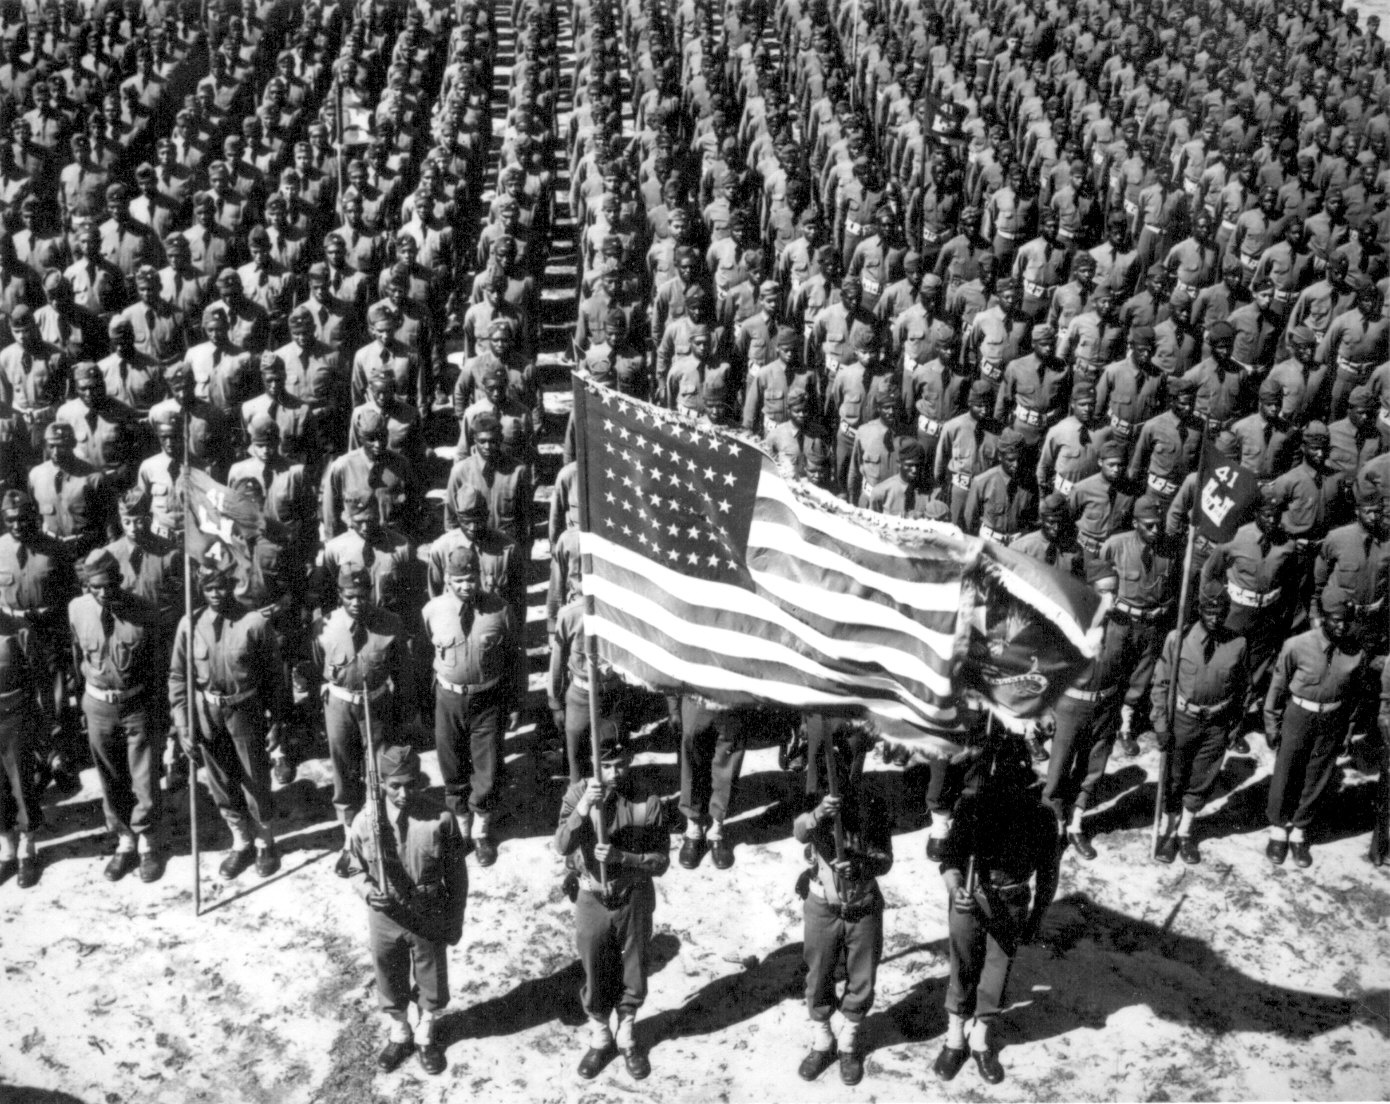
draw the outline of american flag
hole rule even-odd
[[[782,477],[771,458],[746,436],[643,403],[577,376],[575,383],[575,421],[578,441],[581,544],[585,573],[586,631],[596,640],[600,659],[631,681],[668,693],[692,693],[727,705],[762,704],[872,715],[882,733],[908,739],[958,736],[962,726],[959,673],[982,623],[975,610],[984,543],[933,524],[874,519]]]

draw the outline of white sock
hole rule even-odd
[[[1305,832],[1303,828],[1299,827],[1295,827],[1290,830],[1288,838],[1290,843],[1301,843],[1305,842]]]
[[[419,1021],[415,1029],[414,1039],[418,1046],[427,1046],[432,1040],[433,1031],[438,1018],[436,1013],[421,1009]]]
[[[251,846],[252,842],[251,835],[244,822],[229,822],[228,826],[233,837],[232,850],[239,851]]]
[[[1185,807],[1182,812],[1181,819],[1177,830],[1179,836],[1190,836],[1195,822],[1196,812]]]
[[[973,1021],[970,1031],[970,1048],[975,1051],[987,1051],[989,1046],[989,1030],[990,1024],[988,1020],[977,1018]]]
[[[589,1029],[589,1046],[594,1049],[605,1049],[613,1043],[613,1036],[607,1021],[590,1020]]]
[[[410,1027],[406,1013],[402,1012],[387,1012],[388,1021],[388,1038],[390,1042],[401,1043],[410,1041],[412,1037]]]
[[[838,1034],[838,1044],[841,1051],[845,1053],[855,1053],[860,1025],[857,1021],[844,1020]]]
[[[136,840],[134,834],[121,832],[118,837],[117,848],[117,853],[131,853],[136,851]]]
[[[702,827],[695,819],[688,819],[685,831],[686,838],[699,841],[704,837],[704,832]]]
[[[142,834],[137,837],[138,853],[142,855],[146,855],[151,853],[155,850],[152,838],[147,834]]]
[[[965,1048],[965,1022],[963,1017],[954,1013],[948,1013],[948,1020],[946,1040],[946,1046],[958,1050]]]
[[[0,832],[0,861],[9,861],[16,859],[16,842],[17,834],[13,831]]]
[[[488,836],[489,820],[489,814],[478,813],[475,817],[473,825],[470,834],[472,839],[478,839]]]
[[[835,1040],[829,1021],[822,1021],[812,1020],[811,1024],[812,1032],[812,1049],[821,1052],[828,1052],[834,1048]]]
[[[616,1034],[616,1042],[619,1050],[629,1050],[635,1046],[635,1017],[631,1015],[619,1016]]]
[[[1279,842],[1287,842],[1289,838],[1289,833],[1287,829],[1281,826],[1270,825],[1269,834],[1270,839]]]
[[[36,844],[33,832],[21,832],[19,835],[19,854],[21,858],[28,859],[32,859],[36,857]]]
[[[707,834],[707,839],[713,841],[722,839],[723,822],[717,820],[712,822]]]
[[[929,827],[929,838],[942,839],[946,838],[950,832],[952,821],[950,817],[943,815],[935,815],[934,813],[931,825]]]
[[[1084,810],[1080,808],[1073,808],[1069,831],[1077,833],[1082,833],[1083,829],[1083,824]]]

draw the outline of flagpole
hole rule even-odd
[[[593,776],[602,786],[603,780],[600,733],[600,715],[596,674],[598,669],[597,641],[587,628],[587,620],[596,614],[594,599],[586,583],[581,582],[584,593],[585,624],[584,629],[586,675],[589,685],[590,748]],[[576,445],[576,480],[580,534],[588,532],[590,523],[587,497],[589,484],[587,456],[586,409],[588,397],[583,379],[576,374],[572,380]],[[594,822],[598,844],[607,844],[607,832],[602,806]],[[590,572],[587,555],[580,554],[581,580],[585,580]],[[606,894],[607,888],[606,863],[599,863],[600,884]]]
[[[192,567],[190,544],[193,523],[190,506],[191,501],[189,471],[191,440],[191,423],[190,412],[180,396],[183,419],[183,451],[184,575],[185,620],[188,636],[185,659],[186,701],[185,729],[191,746],[196,747],[196,738],[194,701],[196,688],[192,641],[193,637]],[[190,840],[194,876],[193,891],[196,918],[201,912],[200,858],[198,828],[197,765],[190,754],[188,790],[189,794]]]
[[[1207,445],[1207,429],[1204,423],[1197,467],[1198,477],[1188,518],[1188,528],[1179,593],[1176,624],[1168,657],[1169,677],[1165,706],[1169,744],[1174,740],[1178,685],[1178,665],[1191,586],[1191,571],[1201,494],[1200,476],[1203,470]],[[1151,841],[1151,854],[1157,855],[1166,798],[1166,790],[1170,753],[1160,741],[1158,770]]]
[[[837,774],[837,757],[834,738],[835,730],[826,724],[828,730],[824,734],[824,749],[827,773],[827,790],[829,797],[840,798]],[[833,831],[836,863],[843,861],[845,846],[842,813],[837,804],[833,818]],[[825,725],[825,718],[821,721]]]

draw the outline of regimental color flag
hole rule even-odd
[[[1045,707],[1090,653],[1084,634],[1095,609],[1094,595],[1051,590],[1056,571],[1021,580],[987,543],[931,522],[907,522],[853,509],[815,488],[787,480],[752,438],[658,408],[576,376],[575,405],[587,633],[595,639],[600,660],[630,680],[665,693],[690,693],[725,705],[769,705],[871,716],[883,736],[909,743],[959,739],[967,720],[962,700],[970,691],[999,704],[991,687],[1023,674],[1034,697],[1011,685],[1006,711],[1024,717]],[[1052,619],[1023,651],[1008,644],[1006,633]],[[987,616],[984,600],[998,601],[1003,618]],[[1041,667],[1035,645],[1057,649]],[[983,671],[971,655],[989,656],[993,671]],[[1001,646],[992,651],[980,641],[991,632]]]
[[[1217,545],[1232,540],[1240,526],[1247,520],[1251,506],[1259,498],[1259,484],[1254,472],[1222,457],[1210,442],[1205,442],[1203,450],[1194,506],[1198,534]]]
[[[197,563],[216,545],[225,545],[242,564],[250,562],[251,555],[248,540],[260,536],[265,525],[262,510],[255,500],[216,481],[203,470],[184,465],[185,492],[188,514],[185,520],[186,551]]]

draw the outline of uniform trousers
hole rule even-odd
[[[457,693],[440,685],[435,686],[435,738],[439,764],[444,783],[446,807],[457,816],[469,812],[486,815],[495,807],[500,773],[504,760],[503,686],[500,681],[489,689],[473,693]]]
[[[366,730],[365,704],[354,704],[327,693],[324,698],[324,722],[334,780],[333,803],[346,823],[350,823],[352,814],[363,806],[365,798],[364,769],[364,734]],[[390,693],[384,693],[370,703],[372,718],[373,754],[377,754],[386,741],[386,720],[393,715],[393,703]]]
[[[1043,802],[1053,809],[1059,819],[1065,820],[1071,808],[1084,810],[1089,807],[1095,788],[1104,775],[1117,732],[1120,695],[1116,689],[1111,690],[1101,702],[1083,702],[1066,695],[1059,698],[1055,708],[1056,728],[1052,739]]]
[[[108,703],[83,693],[82,706],[87,723],[89,744],[102,786],[106,824],[109,831],[157,837],[162,826],[162,795],[159,782],[164,738],[152,730],[143,695],[121,703]]]
[[[248,816],[253,825],[267,825],[274,815],[270,775],[270,760],[266,745],[267,724],[258,698],[254,697],[236,706],[212,706],[199,694],[196,714],[200,729],[200,747],[209,788],[221,817],[232,828],[247,824]]]
[[[745,737],[743,716],[740,712],[710,710],[691,698],[684,698],[681,705],[682,727],[680,811],[694,824],[704,824],[707,818],[719,822],[726,820],[743,761]]]
[[[43,826],[41,799],[33,766],[34,736],[38,729],[38,716],[35,710],[11,708],[0,719],[0,831],[32,832]]]
[[[846,1021],[857,1023],[864,1019],[874,1002],[877,967],[883,953],[883,905],[879,899],[866,914],[853,919],[844,919],[840,909],[813,892],[806,899],[804,909],[804,954],[807,970],[805,995],[809,1016],[814,1021],[827,1022],[837,1007]],[[845,967],[846,985],[843,997],[836,999],[836,970],[842,959]]]
[[[447,961],[447,943],[427,939],[407,929],[377,909],[368,909],[369,949],[373,960],[380,1009],[399,1017],[404,1016],[412,998],[411,976],[413,971],[420,1006],[423,1011],[435,1013],[445,1010],[450,1000]]]
[[[611,909],[591,890],[581,888],[575,900],[576,949],[584,969],[585,982],[581,992],[582,1007],[591,1020],[606,1022],[616,1007],[620,1018],[635,1014],[645,1000],[647,992],[648,958],[655,906],[655,891],[650,879],[641,879],[623,901]]]
[[[1123,704],[1142,711],[1147,716],[1146,702],[1161,644],[1167,630],[1155,622],[1132,619],[1127,622],[1117,616],[1114,629],[1121,637],[1125,661],[1122,668],[1130,670],[1129,680],[1123,696]],[[1136,734],[1143,729],[1135,729]]]
[[[1268,824],[1278,827],[1286,825],[1302,829],[1311,825],[1317,803],[1332,782],[1336,772],[1336,762],[1346,731],[1345,706],[1326,713],[1312,713],[1291,702],[1284,716],[1280,741],[1271,778],[1267,810]]]
[[[1166,782],[1165,809],[1175,812],[1179,806],[1194,813],[1204,808],[1218,779],[1224,761],[1230,727],[1229,719],[1218,715],[1208,718],[1199,718],[1178,712],[1173,721],[1173,745]]]
[[[945,1003],[946,1012],[965,1018],[989,1019],[996,1016],[1004,1009],[1005,993],[1020,932],[1027,918],[1032,892],[1025,883],[1000,888],[981,886],[975,894],[977,912],[965,913],[948,904],[948,935],[950,955],[950,972]]]

